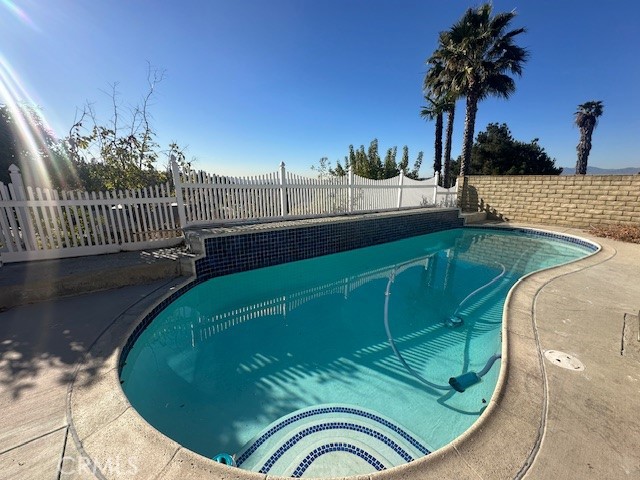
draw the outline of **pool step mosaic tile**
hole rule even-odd
[[[294,412],[277,420],[245,445],[236,455],[237,467],[266,474],[294,477],[342,476],[366,472],[375,472],[406,463],[430,453],[432,449],[423,441],[404,427],[375,412],[350,405],[329,404],[310,407]]]

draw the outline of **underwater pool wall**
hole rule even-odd
[[[329,220],[305,220],[222,229],[201,230],[198,234],[204,245],[204,257],[195,261],[196,278],[209,278],[311,258],[380,244],[463,226],[463,219],[459,217],[459,209],[430,209],[425,210],[371,214],[354,217],[336,217]]]
[[[186,233],[191,244],[202,251],[202,257],[195,260],[195,277],[175,290],[149,311],[133,331],[122,348],[118,363],[118,373],[122,371],[127,356],[136,340],[158,314],[177,298],[192,288],[214,277],[360,248],[445,230],[462,227],[464,222],[459,216],[459,209],[448,208],[367,214],[351,217],[339,217],[226,227],[194,229]]]

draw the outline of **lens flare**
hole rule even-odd
[[[0,55],[0,98],[8,110],[12,118],[13,133],[18,141],[22,163],[22,172],[26,183],[35,186],[49,187],[51,182],[43,161],[43,156],[50,156],[49,144],[56,137],[41,112],[37,110],[36,104],[28,94],[19,77],[2,55]]]
[[[21,8],[16,5],[14,1],[8,0],[0,0],[0,6],[4,6],[7,10],[23,23],[33,29],[39,31],[37,27],[28,15]]]

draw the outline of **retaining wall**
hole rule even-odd
[[[483,211],[487,213],[488,218],[508,221],[559,225],[575,227],[584,227],[601,224],[640,224],[640,175],[605,175],[589,176],[469,176],[459,180],[463,186],[459,191],[459,204],[463,211]]]

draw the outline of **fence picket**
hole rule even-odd
[[[15,231],[20,233],[21,243],[24,243],[25,250],[30,250],[35,248],[35,240],[25,211],[28,207],[19,207],[15,209],[15,220],[18,227]],[[13,183],[8,185],[9,191],[13,199],[19,200],[24,198],[23,188],[20,184],[14,188]]]
[[[101,213],[100,206],[97,200],[96,196],[96,192],[86,192],[87,200],[89,200],[94,206],[93,212],[95,212],[95,222],[96,236],[99,245],[106,245],[107,243],[104,232],[102,218],[103,220],[103,214]]]
[[[140,188],[136,189],[129,189],[125,190],[125,195],[128,205],[131,234],[132,242],[138,242],[143,240],[144,233],[142,231],[140,227],[139,209],[140,205]]]
[[[205,190],[202,185],[204,183],[202,180],[202,169],[196,173],[196,179],[199,185],[197,189],[198,195],[198,207],[199,212],[198,219],[201,220],[207,220],[207,203],[205,199],[205,195],[204,190]]]
[[[50,249],[57,249],[62,248],[63,242],[63,237],[61,229],[59,225],[59,220],[56,207],[55,209],[55,194],[53,189],[43,189],[41,195],[37,195],[39,200],[46,202],[46,205],[42,206],[40,210],[43,210],[43,216],[50,232],[49,236],[51,244]],[[34,215],[36,209],[34,208]]]
[[[67,191],[67,196],[73,206],[71,207],[72,219],[73,219],[72,226],[74,237],[79,247],[85,246],[84,237],[82,233],[82,220],[80,214],[80,209],[78,205],[73,191]]]
[[[17,252],[21,252],[25,250],[25,246],[24,246],[22,241],[21,234],[16,218],[15,207],[10,207],[7,212],[7,215],[10,227],[11,233],[10,235],[13,241],[13,245],[14,245]],[[11,194],[13,193],[10,187],[3,184],[2,187],[4,191],[4,196],[11,201],[16,198]]]
[[[4,184],[0,182],[0,230],[4,241],[3,242],[10,253],[16,251],[15,245],[14,232],[18,233],[10,227],[9,221],[13,216],[13,207],[5,207],[1,205],[2,201],[10,201],[11,199],[8,193],[8,190]]]
[[[121,218],[121,214],[117,194],[115,190],[110,191],[112,192],[106,192],[106,193],[111,201],[109,206],[111,215],[115,218],[113,225],[114,231],[115,243],[118,244],[124,243],[124,238],[123,227]]]
[[[151,208],[151,218],[153,219],[153,223],[152,232],[158,232],[161,228],[157,210],[156,205],[150,202],[149,205],[150,210]],[[149,191],[152,196],[153,194],[153,187],[149,187]]]
[[[32,217],[35,218],[35,232],[36,236],[40,239],[40,245],[44,247],[46,244],[46,232],[43,227],[39,210],[38,212],[38,207],[33,207],[33,212]],[[31,186],[26,187],[28,200],[36,200],[42,198],[41,189],[36,187],[36,191],[35,195]],[[41,208],[44,210],[44,207]],[[43,214],[44,217],[44,211]]]
[[[158,229],[153,238],[162,238],[166,229],[166,218],[165,216],[166,212],[160,204],[155,204],[158,214],[160,224]],[[154,189],[155,191],[155,198],[160,198],[160,186],[156,185]]]
[[[158,208],[162,219],[162,227],[155,239],[165,238],[166,233],[169,229],[169,220],[167,208],[166,203],[158,204]],[[164,196],[164,189],[162,184],[156,186],[156,198],[160,198]]]
[[[61,241],[60,248],[68,248],[70,245],[70,240],[63,210],[60,204],[59,191],[51,189],[51,199],[55,205],[56,217],[56,227],[60,230],[61,234]]]
[[[260,197],[260,209],[259,214],[260,218],[264,218],[267,216],[266,209],[266,195],[267,189],[259,189]],[[265,175],[259,175],[257,182],[259,184],[268,185],[268,181]]]
[[[33,233],[31,230],[31,225],[29,221],[27,212],[28,206],[23,206],[15,209],[15,219],[19,229],[15,231],[20,233],[21,243],[24,243],[25,250],[31,250],[37,247]],[[12,183],[9,184],[9,192],[11,193],[11,197],[16,200],[24,200],[25,196],[23,184],[21,178],[19,183],[14,184],[12,175]]]
[[[205,172],[201,171],[201,186],[202,184],[201,190],[202,194],[203,210],[204,220],[209,222],[212,220],[211,207],[209,196],[209,188],[206,183],[206,176],[207,176]]]
[[[103,220],[103,228],[105,239],[107,245],[112,245],[116,243],[115,239],[115,235],[113,231],[113,219],[110,214],[111,210],[107,202],[108,196],[105,196],[105,192],[98,192],[98,197],[100,201],[101,207],[101,217]]]
[[[249,217],[250,207],[246,194],[247,192],[246,183],[246,178],[242,177],[237,177],[236,180],[239,185],[238,194],[239,192],[239,218],[242,219]]]
[[[93,245],[100,245],[100,240],[98,235],[97,230],[95,219],[94,209],[88,192],[79,192],[79,196],[82,200],[83,197],[87,205],[82,209],[86,211],[89,221],[86,225],[87,231],[90,226],[90,231],[87,232],[87,238],[92,239]]]
[[[127,223],[129,234],[129,243],[134,243],[139,241],[139,237],[135,219],[137,202],[135,197],[135,193],[132,189],[128,189],[123,191],[123,197]]]
[[[67,219],[69,231],[73,246],[76,247],[80,246],[78,240],[78,236],[76,230],[76,226],[78,223],[76,216],[76,212],[72,202],[73,198],[70,192],[62,191],[61,193],[64,200],[70,200],[67,204],[66,209]]]
[[[228,204],[227,191],[223,190],[222,187],[225,183],[225,177],[214,176],[214,180],[216,181],[216,193],[218,200],[219,212],[219,216],[220,220],[226,220],[228,212],[227,206]]]
[[[239,219],[238,214],[239,207],[240,203],[240,198],[239,191],[237,185],[238,184],[237,180],[234,176],[233,179],[233,183],[234,187],[232,191],[233,191],[233,201],[232,216],[231,218],[235,220]]]
[[[199,197],[200,191],[195,185],[191,189],[191,194],[193,203],[194,211],[193,209],[194,218],[200,221],[204,221],[204,216],[202,215],[200,198]],[[197,172],[192,172],[193,184],[198,185]]]
[[[250,211],[249,218],[259,218],[259,211],[257,203],[259,200],[259,189],[255,185],[255,180],[253,176],[247,178],[247,182],[248,188],[246,194],[250,200]]]
[[[213,216],[212,220],[223,219],[223,210],[222,212],[223,204],[223,200],[220,194],[220,191],[217,187],[217,176],[213,174],[210,178],[211,182],[211,188],[213,200]]]
[[[212,221],[216,218],[215,203],[213,192],[213,190],[211,187],[211,176],[206,173],[204,175],[206,188],[205,189],[205,194],[207,205],[207,220]]]
[[[79,234],[83,242],[87,246],[92,246],[89,224],[87,217],[86,206],[82,203],[82,199],[81,192],[76,192],[78,203],[78,209],[80,213],[81,220]]]
[[[197,202],[199,209],[199,220],[203,221],[207,221],[206,204],[204,197],[204,188],[202,188],[202,172],[200,169],[195,175],[197,184],[200,185],[196,188],[197,196]]]
[[[197,222],[201,220],[199,214],[199,207],[196,196],[195,188],[189,185],[188,190],[188,200],[190,212],[191,217],[193,221]],[[193,172],[190,172],[189,177],[189,183],[191,184],[195,183],[195,179],[193,177]]]
[[[246,178],[239,178],[239,183],[241,186],[241,201],[243,207],[241,211],[241,219],[250,218],[252,215],[252,203],[249,198],[248,191],[248,182]]]
[[[168,207],[170,218],[170,226],[171,232],[169,232],[166,238],[172,238],[172,236],[177,235],[179,228],[175,218],[174,207],[173,203],[168,203]],[[170,194],[170,186],[167,181],[166,188],[166,192],[167,198]]]
[[[44,199],[49,206],[49,212],[51,215],[52,227],[56,233],[56,237],[59,237],[58,241],[58,245],[52,248],[65,248],[65,245],[68,245],[68,229],[65,220],[63,211],[59,203],[58,191],[50,188],[45,190],[45,195]]]
[[[266,208],[265,216],[272,217],[274,216],[274,211],[277,211],[278,207],[276,201],[276,190],[272,187],[267,191],[267,195],[265,196]],[[269,184],[273,185],[275,184],[275,180],[272,173],[268,173],[266,177]]]

